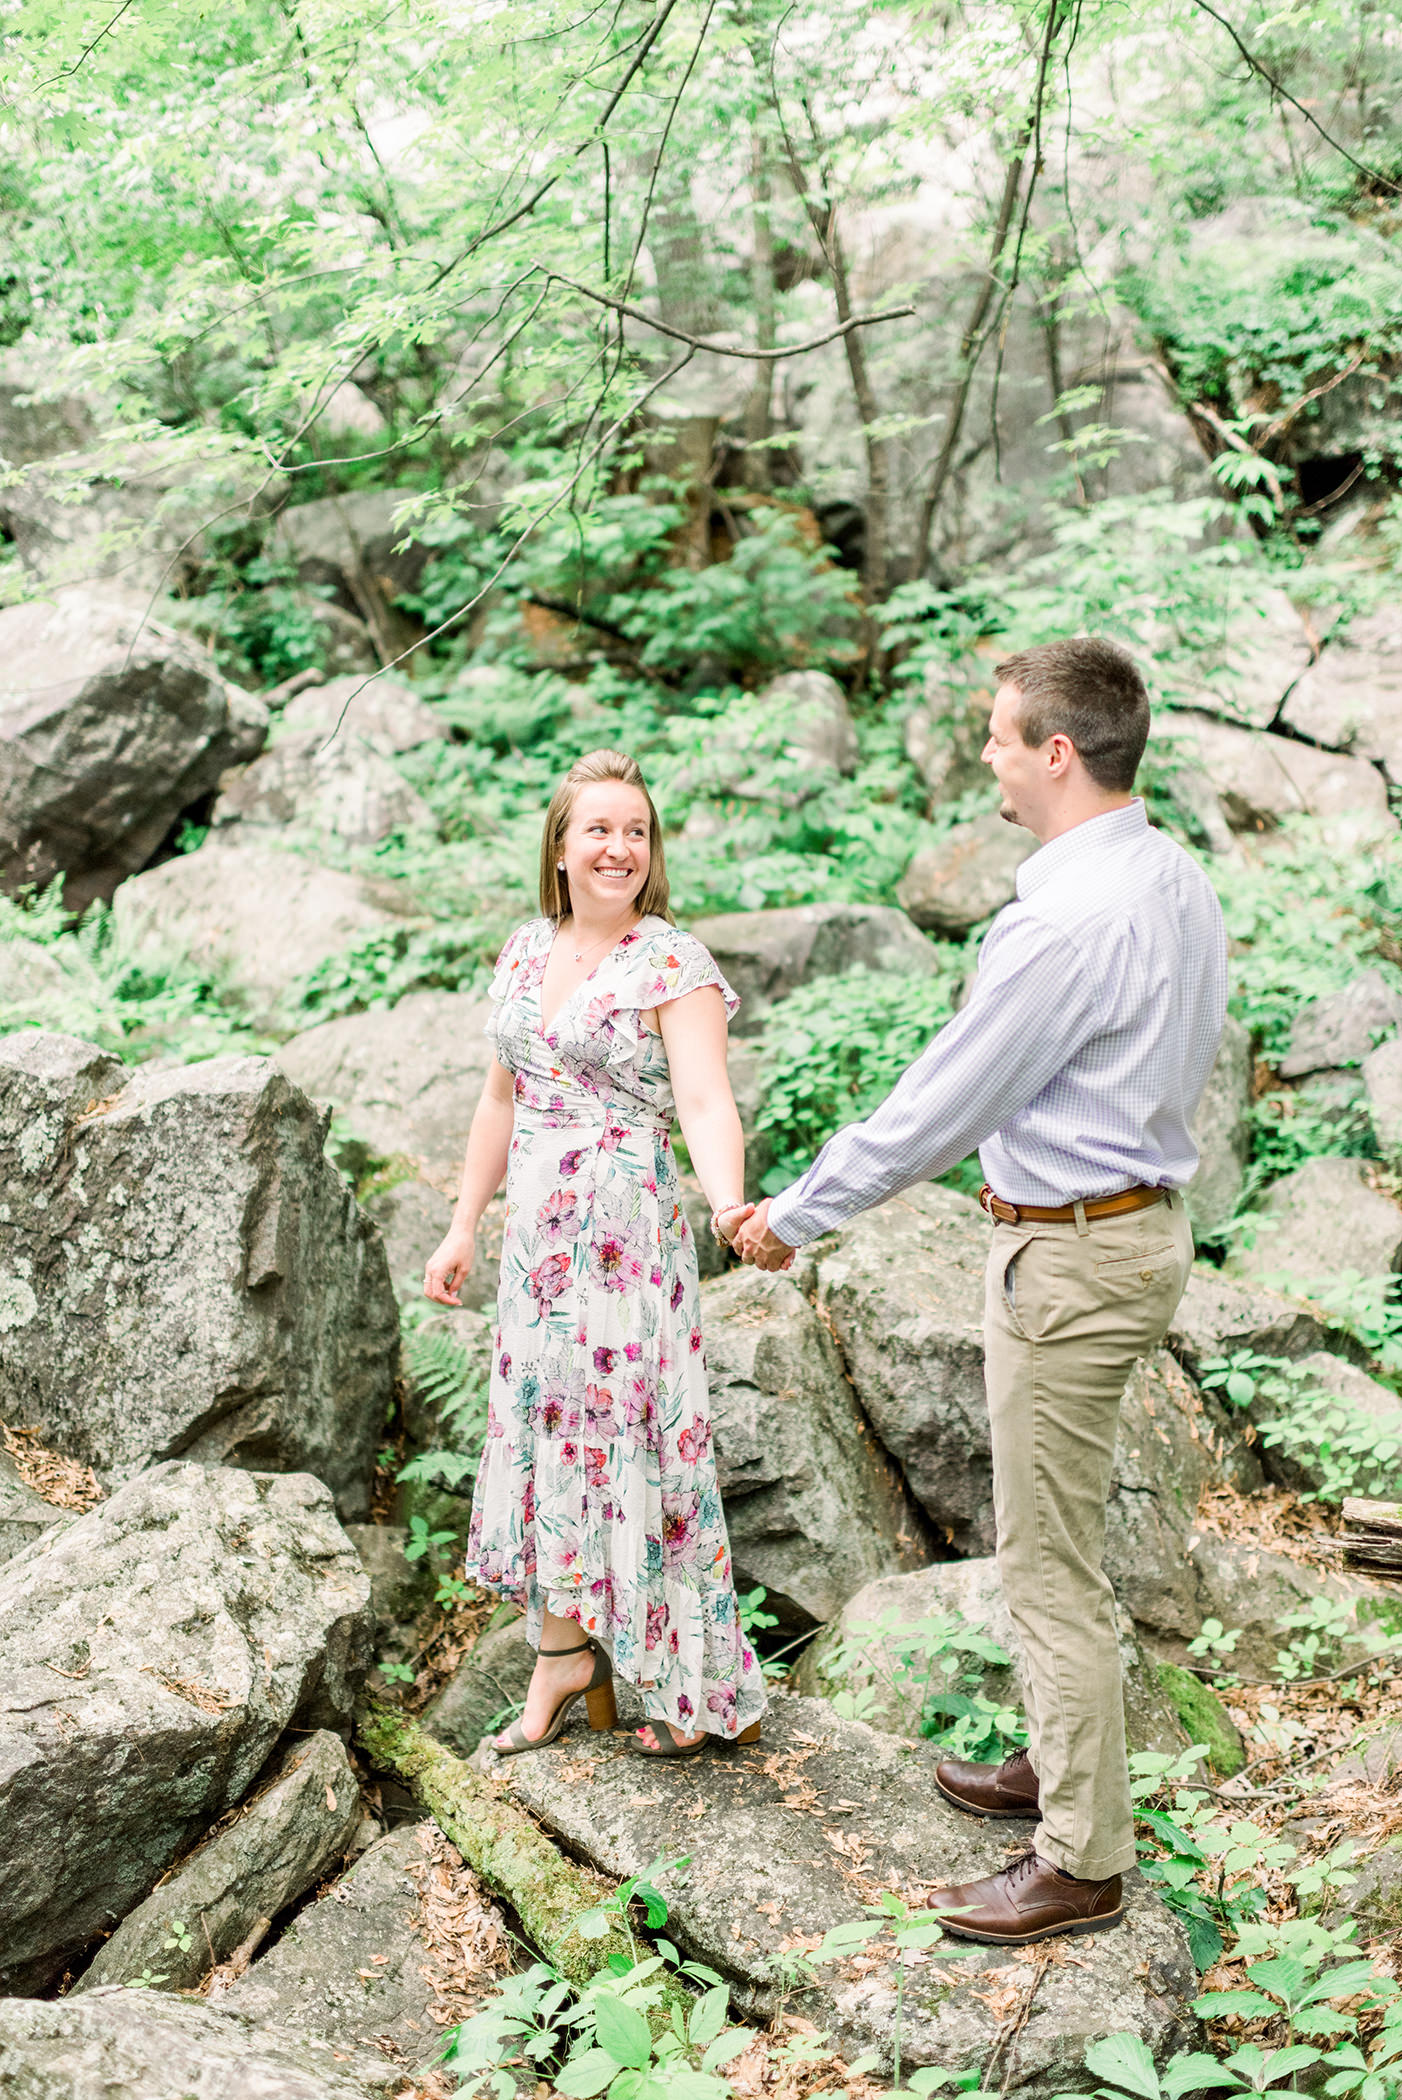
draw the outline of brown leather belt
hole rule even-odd
[[[990,1185],[984,1184],[979,1193],[979,1203],[996,1221],[1012,1224],[1023,1222],[1074,1222],[1078,1208],[1074,1203],[1055,1207],[1012,1204],[996,1196]],[[1109,1196],[1086,1200],[1080,1207],[1087,1220],[1132,1212],[1167,1199],[1170,1190],[1141,1184]]]

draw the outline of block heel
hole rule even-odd
[[[614,1729],[619,1724],[614,1687],[610,1676],[609,1680],[585,1693],[586,1710],[590,1728],[595,1732],[602,1732]]]
[[[737,1745],[749,1745],[761,1741],[761,1723],[757,1720],[737,1735],[736,1740]]]

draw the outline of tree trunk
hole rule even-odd
[[[776,294],[771,223],[769,214],[770,186],[763,139],[758,130],[752,135],[751,156],[752,230],[751,288],[756,320],[756,348],[771,349],[776,346]],[[760,363],[745,408],[746,477],[749,487],[767,491],[772,485],[771,456],[764,446],[772,432],[773,363]]]

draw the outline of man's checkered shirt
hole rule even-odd
[[[1010,1202],[1054,1206],[1111,1193],[1136,1183],[1182,1187],[1198,1165],[1190,1123],[1217,1053],[1227,996],[1226,935],[1220,906],[1208,880],[1181,847],[1150,827],[1138,799],[1061,834],[1023,863],[1017,878],[1018,900],[999,915],[983,942],[971,996],[869,1118],[837,1132],[802,1179],[773,1202],[772,1230],[787,1244],[799,1246],[920,1179],[938,1177],[978,1147],[984,1175],[997,1194]]]

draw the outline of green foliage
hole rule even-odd
[[[483,952],[493,948],[495,935],[477,926],[402,926],[373,934],[313,966],[290,995],[289,1008],[316,1021],[394,1003],[410,991],[429,989],[473,992],[485,989],[496,954]]]
[[[203,594],[185,601],[178,608],[179,622],[209,644],[222,671],[233,680],[258,688],[275,685],[302,670],[326,667],[327,628],[316,616],[317,599],[331,597],[330,587],[298,584],[293,565],[257,554],[240,566],[228,558],[212,565],[203,578]]]
[[[1219,1390],[1237,1408],[1257,1407],[1261,1443],[1307,1465],[1315,1482],[1301,1497],[1339,1503],[1349,1494],[1384,1495],[1395,1493],[1402,1482],[1402,1403],[1381,1413],[1365,1409],[1358,1401],[1322,1387],[1317,1372],[1291,1360],[1243,1350],[1228,1357],[1205,1360],[1200,1369],[1205,1390]],[[1352,1293],[1366,1318],[1371,1308],[1380,1307],[1370,1330],[1383,1369],[1397,1378],[1395,1279],[1379,1279],[1377,1293]]]
[[[454,1335],[439,1326],[409,1326],[404,1337],[405,1370],[424,1404],[437,1415],[445,1446],[418,1453],[401,1468],[396,1477],[400,1483],[424,1482],[453,1490],[475,1475],[486,1433],[488,1400],[487,1388],[468,1350]],[[416,1542],[418,1531],[405,1552],[411,1560],[427,1549]],[[434,1534],[429,1543],[447,1542],[452,1533]],[[410,1522],[426,1533],[426,1520],[420,1516]]]
[[[1010,1669],[1011,1659],[1003,1648],[980,1631],[985,1621],[968,1619],[958,1611],[928,1615],[917,1621],[905,1620],[894,1606],[875,1620],[854,1623],[823,1656],[819,1668],[836,1710],[849,1718],[866,1719],[880,1715],[880,1723],[933,1739],[948,1755],[994,1762],[1027,1742],[1026,1721],[1018,1710],[987,1697],[980,1688],[988,1671]]]
[[[951,1015],[958,982],[967,966],[963,949],[932,944],[943,967],[932,977],[908,977],[859,969],[797,988],[770,1021],[761,1040],[763,1100],[756,1122],[772,1141],[778,1158],[762,1184],[770,1194],[790,1184],[840,1126],[870,1114]]]
[[[667,1938],[658,1939],[656,1954],[648,1954],[635,1938],[631,1915],[633,1903],[643,1906],[649,1930],[656,1932],[667,1922],[667,1903],[656,1881],[689,1861],[655,1861],[645,1875],[626,1880],[602,1903],[576,1920],[575,1933],[587,1940],[605,1937],[613,1920],[624,1926],[632,1956],[617,1954],[577,1996],[545,1963],[508,1979],[485,2009],[446,2034],[444,2055],[466,2095],[490,2094],[508,2100],[519,2090],[518,2072],[549,2080],[553,2090],[577,2100],[608,2093],[610,2100],[721,2100],[733,2090],[723,2067],[751,2042],[751,2031],[729,2023],[729,1989],[710,1967],[685,1960]],[[671,1979],[681,1978],[701,1993],[690,2000]]]

